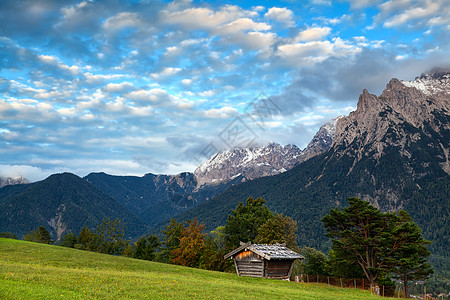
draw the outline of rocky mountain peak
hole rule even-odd
[[[354,158],[354,165],[363,158],[362,152],[371,153],[375,159],[380,159],[393,147],[399,150],[402,156],[409,160],[414,159],[413,152],[409,147],[419,140],[436,139],[435,151],[440,154],[442,161],[440,165],[443,170],[450,174],[448,137],[450,133],[450,118],[448,106],[450,98],[450,76],[442,74],[438,76],[431,75],[419,77],[412,81],[401,81],[394,78],[387,84],[385,89],[379,97],[371,94],[365,89],[359,98],[356,111],[343,118],[338,122],[335,137],[333,143],[342,155],[347,155]]]
[[[303,151],[299,162],[305,161],[328,150],[331,146],[336,131],[336,127],[339,120],[345,117],[343,116],[338,116],[337,118],[333,119],[329,122],[320,127],[319,131],[315,135],[307,146]]]
[[[242,181],[282,173],[292,168],[297,164],[317,155],[322,153],[330,148],[335,132],[337,122],[344,116],[340,116],[322,126],[310,142],[306,148],[302,151],[295,145],[290,144],[283,146],[277,143],[270,143],[264,147],[238,148],[221,152],[211,157],[196,169],[194,173],[197,179],[199,186],[206,184],[214,184],[242,177]]]
[[[302,152],[297,146],[293,145],[282,146],[276,143],[269,143],[268,145],[261,147],[241,148],[237,148],[220,152],[211,157],[197,168],[194,172],[197,179],[198,185],[209,184],[216,184],[225,181],[234,179],[240,176],[245,180],[282,173],[291,168],[298,162]]]
[[[5,186],[8,185],[27,184],[31,182],[25,178],[21,176],[17,176],[19,177],[0,177],[0,188]]]

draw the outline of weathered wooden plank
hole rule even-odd
[[[257,254],[253,252],[249,251],[243,251],[235,256],[237,262],[238,261],[258,261],[262,262],[263,259]]]

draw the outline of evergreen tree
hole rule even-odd
[[[326,215],[322,218],[327,234],[332,240],[332,248],[340,258],[344,259],[349,263],[358,263],[370,284],[371,288],[375,288],[375,283],[378,277],[382,277],[390,271],[406,266],[410,268],[418,264],[405,264],[405,256],[401,253],[406,253],[410,250],[415,249],[421,249],[426,243],[421,237],[420,230],[409,217],[405,212],[400,212],[399,215],[392,213],[383,213],[374,207],[370,205],[370,203],[357,198],[349,198],[348,201],[350,206],[342,209],[331,209],[330,214]],[[416,251],[419,253],[425,254],[425,252]]]
[[[423,281],[429,278],[433,271],[432,267],[427,263],[426,258],[432,253],[425,247],[432,243],[422,238],[420,227],[415,224],[409,214],[405,211],[400,211],[399,214],[400,219],[398,223],[397,230],[393,233],[399,236],[399,242],[402,245],[393,254],[391,263],[394,267],[390,270],[394,273],[394,277],[401,280],[404,286],[405,297],[409,298],[408,283],[410,281]]]
[[[297,223],[291,218],[282,214],[275,213],[275,215],[267,220],[264,224],[259,227],[257,231],[258,233],[255,239],[255,243],[267,244],[284,243],[288,247],[294,250],[299,251],[296,239]]]
[[[307,247],[301,248],[301,254],[306,258],[302,261],[303,273],[308,274],[328,275],[326,269],[326,265],[328,258],[324,253],[313,248]]]
[[[78,241],[79,244],[75,244],[75,248],[78,248],[82,250],[85,250],[97,252],[99,248],[100,240],[98,234],[89,230],[87,226],[84,226],[80,232],[79,234]]]
[[[240,245],[240,241],[245,242],[254,242],[258,233],[258,229],[269,219],[273,217],[272,213],[265,204],[265,200],[261,198],[254,199],[250,196],[247,200],[245,206],[241,201],[228,217],[224,231],[226,235],[226,240],[227,248],[232,249]]]
[[[104,218],[97,228],[97,233],[100,239],[100,242],[98,251],[102,253],[109,254],[123,254],[124,250],[128,244],[128,241],[124,240],[126,225],[117,218],[113,220],[109,218]]]
[[[180,240],[182,236],[184,231],[184,227],[183,223],[179,222],[172,218],[169,225],[167,227],[163,232],[164,236],[162,243],[160,258],[160,262],[170,263],[173,257],[172,255],[172,251],[178,248],[180,243]]]
[[[341,253],[334,251],[332,248],[329,252],[329,258],[325,266],[325,272],[335,277],[340,278],[364,278],[365,276],[359,264],[355,260],[351,262],[344,257],[342,257]]]
[[[61,242],[60,245],[65,247],[74,248],[76,247],[74,246],[78,243],[78,239],[76,235],[72,233],[68,233],[63,237]]]
[[[155,253],[157,249],[160,245],[159,239],[154,235],[151,235],[147,237],[143,236],[135,243],[135,247],[133,251],[132,257],[140,259],[149,260],[154,260],[155,256]]]
[[[0,238],[5,238],[18,239],[16,235],[16,234],[9,232],[0,232]]]
[[[33,230],[24,236],[24,240],[34,242],[47,244],[51,244],[54,242],[51,238],[50,234],[45,227],[41,226],[36,230]]]
[[[205,246],[202,252],[200,260],[200,268],[211,270],[220,271],[229,271],[233,270],[234,266],[231,260],[224,260],[223,258],[229,251],[225,247],[225,241],[224,226],[220,226],[215,230],[210,232],[205,241]]]

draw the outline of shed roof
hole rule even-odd
[[[261,244],[251,244],[251,242],[246,243],[242,243],[241,246],[224,256],[225,259],[229,258],[242,251],[251,251],[255,253],[268,260],[275,259],[285,259],[289,260],[294,259],[304,259],[304,257],[288,248],[283,244],[275,244],[271,245]]]

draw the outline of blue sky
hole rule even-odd
[[[23,176],[33,181],[42,179],[52,173],[68,171],[83,176],[91,172],[102,171],[116,175],[155,173],[173,174],[192,170],[215,151],[241,145],[262,145],[271,141],[305,147],[320,126],[338,115],[346,114],[355,109],[358,96],[364,88],[378,95],[393,76],[407,81],[432,68],[450,66],[450,4],[448,0],[363,0],[259,1],[257,7],[253,1],[35,1],[1,0],[0,8],[0,176]]]

